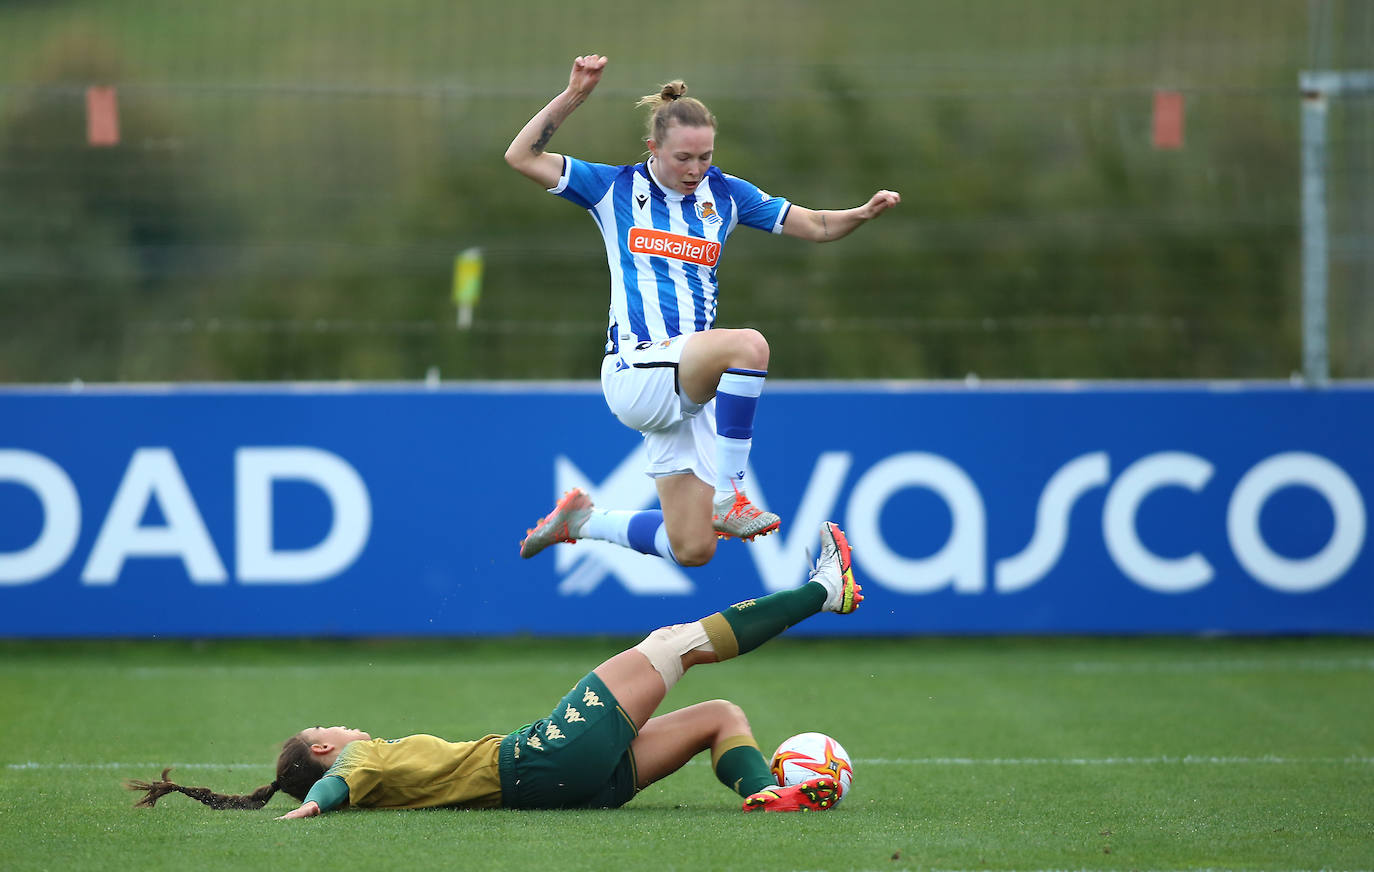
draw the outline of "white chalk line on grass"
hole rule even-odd
[[[1081,758],[925,758],[893,759],[878,758],[854,761],[864,765],[932,766],[1101,766],[1180,765],[1374,765],[1374,757],[1337,757],[1299,758],[1270,755],[1256,757],[1186,755],[1172,756]]]
[[[1095,869],[1079,867],[1070,869],[1012,870],[996,870],[996,872],[1119,872],[1119,870]],[[1226,867],[1207,867],[1207,868],[1163,870],[1138,870],[1138,872],[1234,872]],[[1324,867],[1319,869],[1303,869],[1267,870],[1267,872],[1369,872],[1369,870],[1338,870]],[[932,869],[928,872],[993,872],[993,870],[962,870]],[[1265,872],[1264,869],[1257,872]]]
[[[101,770],[144,769],[160,772],[163,768],[222,771],[226,770],[256,768],[271,768],[271,760],[252,764],[240,763],[150,763],[124,762],[91,762],[87,763],[69,762],[55,763],[29,762],[4,764],[9,771],[97,771]]]
[[[49,674],[115,675],[133,679],[188,678],[195,680],[207,678],[263,677],[307,679],[341,674],[363,676],[386,674],[438,676],[479,669],[483,672],[528,672],[530,664],[517,662],[471,664],[456,660],[450,663],[399,664],[395,663],[355,663],[300,665],[243,664],[239,665],[208,665],[192,663],[157,666],[126,666],[97,663],[83,664],[69,663],[33,665],[20,663],[0,663],[0,673]]]
[[[1119,870],[1095,869],[1079,867],[1071,869],[1011,870],[996,870],[996,872],[1119,872]],[[1369,870],[1338,870],[1325,867],[1318,869],[1252,870],[1250,872],[1369,872]],[[1203,868],[1180,870],[1156,870],[1144,869],[1137,872],[1234,872],[1230,869],[1225,867],[1209,867]],[[992,870],[960,870],[932,869],[928,872],[992,872]]]
[[[1374,671],[1374,658],[1325,658],[1271,659],[1254,658],[1214,660],[1178,661],[1111,662],[1077,661],[1068,665],[1071,672],[1086,674],[1141,674],[1236,673],[1282,671]]]
[[[1374,757],[1314,757],[1304,758],[1269,755],[1255,757],[1187,755],[1171,756],[1081,758],[971,758],[949,757],[907,758],[858,758],[854,762],[858,765],[922,767],[927,766],[1073,766],[1077,767],[1102,766],[1202,765],[1223,766],[1268,765],[1317,765],[1362,766],[1374,765]],[[32,761],[4,764],[8,771],[86,771],[136,769],[160,770],[166,766],[175,769],[224,770],[261,768],[270,763],[148,763],[126,762],[58,762],[48,763]],[[693,761],[688,765],[707,765],[699,761]]]
[[[1067,673],[1085,675],[1149,674],[1201,674],[1311,672],[1374,672],[1374,657],[1285,658],[1277,656],[1272,658],[1123,661],[1068,661],[1012,659],[957,663],[913,659],[907,663],[886,665],[883,669],[933,674],[958,674],[990,668],[1003,672]],[[113,673],[133,679],[156,679],[170,677],[224,677],[269,675],[278,678],[305,678],[342,673],[359,674],[445,674],[475,668],[458,657],[452,663],[346,663],[279,666],[270,664],[198,664],[193,662],[171,665],[121,665],[104,663],[51,665],[47,664],[0,663],[1,673]],[[526,670],[529,664],[521,662],[483,663],[475,667],[484,672]]]

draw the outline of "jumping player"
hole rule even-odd
[[[280,789],[302,802],[284,818],[310,817],[348,804],[358,808],[483,807],[532,808],[605,808],[622,806],[640,789],[678,770],[699,752],[710,749],[716,778],[743,797],[744,811],[824,810],[833,806],[839,791],[835,778],[821,777],[790,787],[778,787],[739,707],[722,699],[706,702],[654,717],[666,694],[689,667],[725,660],[754,649],[793,624],[820,611],[850,614],[864,598],[852,574],[850,549],[841,529],[828,521],[821,526],[821,549],[809,581],[800,587],[740,603],[696,622],[660,628],[634,647],[611,658],[580,680],[546,717],[505,736],[493,733],[475,741],[451,742],[425,734],[387,741],[346,727],[310,727],[287,739],[278,758],[276,780],[246,796],[227,795],[166,781],[128,781],[129,788],[147,792],[137,805],[151,808],[161,796],[178,791],[217,809],[259,809]]]
[[[755,411],[768,370],[769,344],[756,329],[714,329],[717,301],[717,269],[723,245],[737,224],[823,243],[841,238],[901,201],[897,192],[879,190],[863,206],[837,211],[812,211],[771,196],[712,165],[717,119],[676,80],[636,104],[649,107],[646,162],[626,167],[592,163],[546,151],[551,136],[599,83],[608,59],[590,55],[574,59],[568,87],[529,121],[509,145],[505,159],[518,172],[591,213],[603,235],[611,279],[610,313],[601,377],[606,402],[620,421],[643,434],[661,509],[637,512],[597,510],[588,495],[577,488],[564,495],[521,543],[521,557],[530,558],[552,544],[585,538],[608,541],[687,566],[705,565],[714,555],[717,537],[751,540],[779,528],[779,516],[753,506],[743,486],[752,440]]]

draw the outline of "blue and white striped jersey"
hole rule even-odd
[[[784,199],[771,197],[753,185],[712,166],[694,194],[685,195],[659,185],[649,165],[614,166],[592,163],[565,156],[562,177],[550,191],[590,211],[603,235],[611,278],[610,320],[606,352],[617,352],[621,343],[649,342],[710,329],[715,319],[718,292],[717,271],[723,243],[738,224],[780,234],[791,203]]]

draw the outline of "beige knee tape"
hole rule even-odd
[[[670,690],[683,675],[685,671],[681,659],[683,654],[696,649],[712,650],[706,631],[700,621],[687,624],[681,624],[656,630],[633,648],[644,654],[654,668],[661,675],[666,689]]]

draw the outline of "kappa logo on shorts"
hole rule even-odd
[[[550,740],[556,740],[566,738],[565,734],[561,730],[556,724],[550,722],[545,731],[545,736]]]
[[[632,253],[670,258],[715,268],[718,262],[720,253],[720,243],[707,240],[649,228],[631,227],[628,236],[628,247]]]
[[[590,687],[584,688],[583,699],[583,705],[599,707],[604,707],[597,694],[590,688]]]
[[[569,704],[565,710],[564,719],[569,723],[585,722],[585,720],[578,710],[570,704]]]

